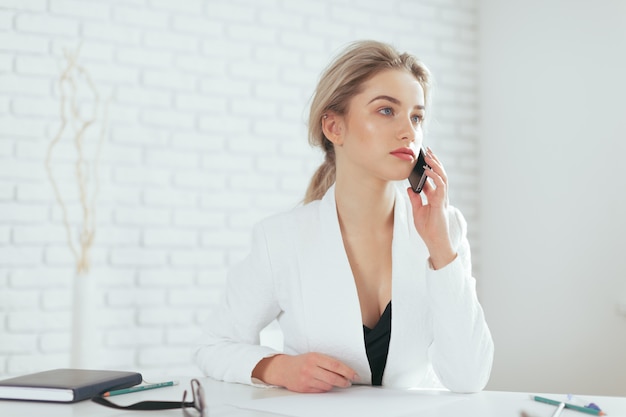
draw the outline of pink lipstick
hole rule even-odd
[[[415,158],[415,152],[410,148],[406,147],[402,147],[397,149],[390,152],[392,155],[400,159],[408,161],[413,161]]]

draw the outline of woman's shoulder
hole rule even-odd
[[[257,223],[255,227],[264,229],[266,232],[277,231],[291,230],[295,227],[301,228],[306,225],[309,225],[316,222],[319,217],[320,200],[316,200],[306,204],[302,204],[302,203],[291,209],[268,216]]]

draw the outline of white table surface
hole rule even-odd
[[[422,391],[424,395],[447,396],[452,399],[458,397],[458,401],[451,401],[442,406],[424,410],[419,413],[419,417],[504,417],[508,416],[519,417],[522,409],[534,417],[550,417],[556,407],[530,400],[530,393],[514,392],[486,391],[474,394],[455,394],[444,391]],[[279,388],[260,388],[237,384],[224,383],[205,378],[200,378],[206,394],[210,417],[268,417],[276,414],[231,406],[256,399],[309,395],[293,393]],[[15,401],[0,400],[0,417],[25,416],[41,416],[52,417],[87,416],[91,417],[118,416],[175,416],[179,417],[183,415],[181,410],[143,411],[118,410],[87,401],[70,404]],[[181,385],[111,397],[112,401],[122,405],[149,400],[180,401],[184,390],[189,388],[189,378],[180,378]],[[626,397],[611,397],[582,395],[585,399],[598,404],[611,417],[621,416],[626,417]],[[565,408],[560,417],[582,417],[589,415]],[[533,393],[539,395],[560,400],[565,400],[565,394]],[[370,387],[366,389],[377,390],[377,394],[384,390],[380,400],[385,401],[385,393],[395,391],[376,387]],[[389,406],[390,414],[398,413],[397,405],[390,399]],[[199,414],[193,410],[189,410],[194,416]]]

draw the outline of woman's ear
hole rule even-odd
[[[335,145],[340,147],[343,143],[343,131],[344,133],[343,117],[333,112],[325,112],[321,119],[322,129],[325,137]]]

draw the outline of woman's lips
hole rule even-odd
[[[399,148],[389,153],[396,157],[403,160],[409,161],[413,161],[415,158],[415,154],[413,150],[409,148]]]

